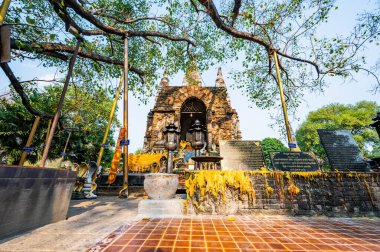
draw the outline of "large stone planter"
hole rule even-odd
[[[144,188],[147,194],[150,199],[171,199],[175,197],[175,194],[178,187],[178,175],[176,174],[154,173],[150,174],[146,174],[145,177],[144,184]]]
[[[0,165],[0,240],[14,235],[18,235],[23,232],[37,228],[41,226],[66,219],[71,196],[76,179],[77,173],[66,169],[57,169],[34,167]]]

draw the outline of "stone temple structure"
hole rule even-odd
[[[205,149],[208,151],[219,151],[219,140],[241,140],[238,115],[235,109],[232,108],[225,83],[222,74],[221,67],[218,71],[215,86],[203,86],[201,76],[196,66],[190,64],[187,70],[181,86],[169,86],[169,79],[165,75],[161,80],[161,87],[157,94],[154,108],[148,113],[146,133],[144,140],[144,151],[148,152],[155,151],[159,151],[164,149],[164,141],[163,128],[171,122],[173,122],[180,128],[180,140],[185,140],[191,142],[191,135],[188,130],[197,118],[207,128]]]

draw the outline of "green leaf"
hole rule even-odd
[[[28,16],[26,16],[26,20],[28,24],[33,25],[36,23],[36,20],[32,18],[31,18]]]

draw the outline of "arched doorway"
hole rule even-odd
[[[189,129],[196,119],[198,119],[201,123],[202,124],[206,126],[206,107],[204,103],[199,99],[194,97],[191,97],[184,102],[181,108],[181,118],[180,116],[181,131],[180,140],[183,140],[191,142],[191,134],[187,133]],[[207,132],[205,138],[207,145]]]

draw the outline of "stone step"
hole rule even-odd
[[[140,201],[138,207],[138,212],[139,216],[143,217],[156,218],[179,218],[183,217],[185,209],[184,206],[184,200],[180,199],[158,200],[149,199],[145,199]]]

